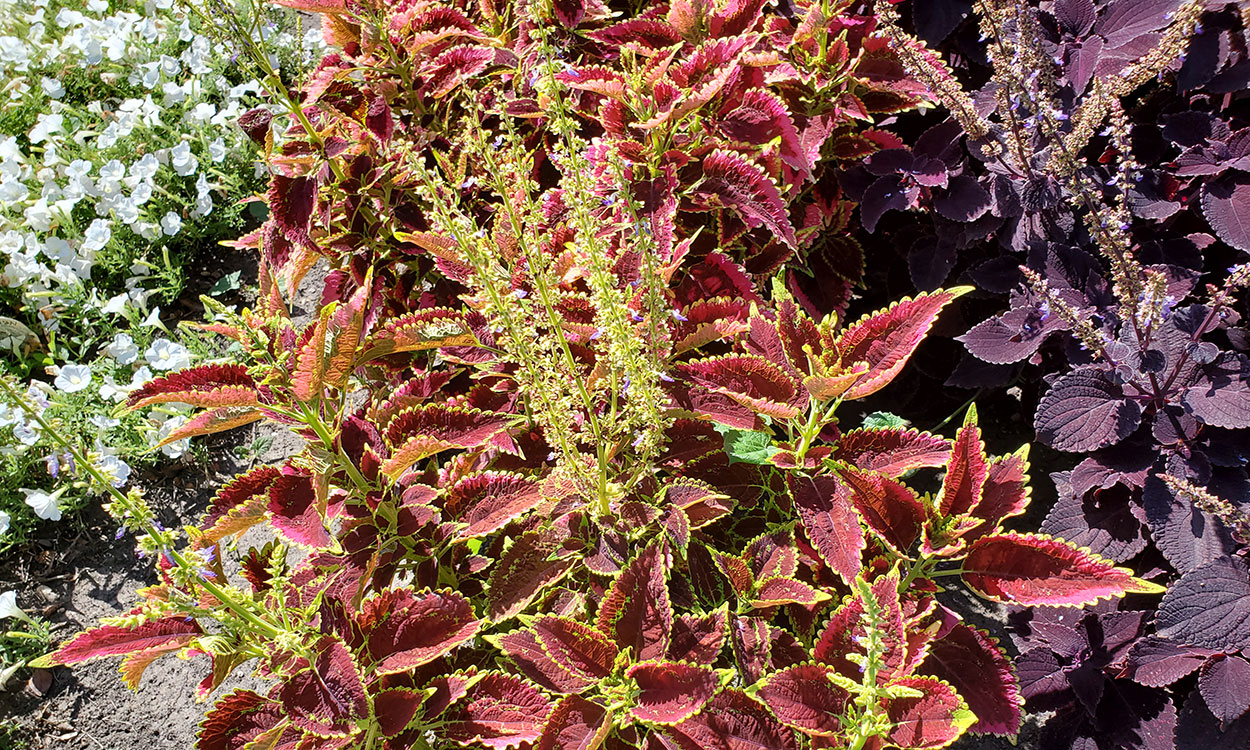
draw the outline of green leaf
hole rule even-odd
[[[768,432],[744,430],[732,428],[719,424],[714,427],[724,438],[726,452],[729,457],[731,465],[739,462],[760,465],[766,464],[769,460],[778,450],[772,443],[772,435]]]
[[[906,420],[890,412],[878,411],[867,414],[864,418],[862,423],[862,427],[870,429],[902,429],[907,427],[911,424]]]
[[[222,277],[216,281],[208,291],[208,295],[215,296],[240,289],[241,284],[241,271],[235,271]]]

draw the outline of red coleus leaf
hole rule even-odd
[[[972,404],[967,411],[963,425],[958,432],[951,448],[951,455],[947,472],[937,499],[937,507],[940,517],[945,518],[958,515],[967,515],[981,500],[982,492],[988,473],[988,462],[977,421],[976,407]]]
[[[481,624],[474,615],[471,604],[459,594],[449,591],[415,591],[409,588],[385,589],[379,595],[363,600],[356,622],[367,643],[367,651],[377,673],[382,674],[402,672],[427,663],[449,652],[475,635]]]
[[[597,704],[576,695],[570,695],[564,697],[554,708],[548,718],[537,746],[538,750],[587,750],[601,746],[612,726],[611,722],[607,721],[607,711]]]
[[[731,140],[763,146],[777,140],[780,144],[780,156],[786,164],[801,174],[807,173],[813,165],[809,164],[800,140],[799,134],[785,102],[775,94],[765,89],[750,89],[730,102],[714,120],[716,127]]]
[[[868,527],[898,554],[906,555],[909,548],[919,538],[926,516],[925,505],[912,490],[900,482],[880,474],[863,471],[850,467],[838,468],[838,476],[849,490],[851,500]]]
[[[531,628],[537,640],[554,662],[573,674],[593,682],[610,675],[618,653],[618,648],[607,635],[587,625],[565,617],[546,615],[533,620]]]
[[[830,475],[812,477],[789,473],[787,483],[796,509],[809,538],[824,561],[850,585],[860,571],[866,542],[858,514],[851,501],[847,487]]]
[[[287,468],[272,481],[268,494],[268,508],[274,528],[288,540],[304,546],[321,549],[330,545],[331,538],[318,507],[317,495],[312,476],[304,471]]]
[[[270,211],[271,220],[281,236],[292,244],[299,246],[311,243],[309,231],[317,196],[317,184],[315,179],[310,177],[290,177],[275,173],[271,177],[267,203]]]
[[[452,520],[467,526],[458,532],[461,538],[484,536],[497,531],[537,506],[542,499],[540,482],[519,475],[503,472],[487,471],[461,479],[444,493],[444,508]]]
[[[495,51],[488,47],[476,45],[461,45],[448,49],[423,68],[421,72],[424,79],[423,92],[433,99],[438,99],[445,96],[465,81],[483,72],[496,58]]]
[[[692,191],[692,196],[706,207],[725,207],[734,210],[750,226],[763,226],[786,242],[792,248],[797,247],[797,240],[782,198],[775,184],[761,168],[735,153],[726,151],[715,151],[703,160],[703,177]]]
[[[793,528],[785,527],[758,536],[747,544],[742,556],[749,566],[753,577],[758,580],[776,576],[792,576],[798,571],[798,552],[795,545]]]
[[[198,413],[179,427],[175,429],[154,446],[158,448],[186,438],[218,433],[258,421],[264,417],[264,413],[256,408],[232,406],[216,408]]]
[[[444,727],[441,734],[445,739],[464,745],[476,743],[498,750],[519,746],[537,740],[551,711],[551,704],[536,687],[520,678],[500,673],[489,673],[470,687],[466,695],[443,715]]]
[[[553,560],[549,557],[560,548],[560,541],[552,531],[536,530],[521,534],[494,564],[488,583],[487,602],[489,618],[497,623],[521,612],[543,588],[557,581],[569,571],[573,564],[571,560]]]
[[[872,394],[892,381],[924,338],[943,308],[953,300],[970,291],[973,287],[958,287],[953,289],[918,295],[915,299],[906,298],[883,310],[867,315],[845,329],[836,342],[844,369],[860,361],[868,363],[869,370],[844,396],[848,399],[857,399]]]
[[[588,689],[597,683],[599,679],[576,674],[563,667],[552,658],[531,630],[519,630],[497,636],[488,636],[487,640],[496,646],[514,662],[522,674],[549,691],[559,694],[578,694]]]
[[[990,462],[979,502],[969,514],[983,522],[964,536],[970,540],[995,532],[1004,519],[1023,513],[1029,504],[1031,491],[1028,482],[1028,444],[1012,454],[1000,457]]]
[[[762,608],[790,604],[794,604],[810,608],[831,598],[829,594],[802,581],[790,577],[778,576],[763,580],[759,583],[751,600],[751,607]]]
[[[674,355],[702,347],[714,342],[731,338],[750,329],[747,321],[750,311],[750,302],[725,296],[694,301],[681,312],[684,319],[676,325],[674,335]]]
[[[982,538],[974,542],[963,563],[963,579],[973,590],[988,598],[1001,602],[1022,605],[1078,606],[1131,593],[1160,593],[1164,590],[1155,584],[1134,577],[1131,571],[1119,567],[1093,553],[1045,535],[1007,533]]]
[[[911,429],[883,429],[861,428],[843,434],[836,445],[832,457],[863,470],[878,472],[887,476],[897,477],[905,472],[916,468],[945,466],[950,456],[950,441],[942,437]]]
[[[741,557],[720,552],[709,548],[709,552],[716,567],[729,581],[735,593],[740,596],[745,596],[754,588],[755,580],[748,564]]]
[[[1021,725],[1023,700],[1011,661],[993,638],[983,631],[962,623],[956,623],[943,637],[931,643],[927,656],[919,671],[949,683],[967,703],[978,720],[971,727],[972,732],[980,734],[994,734],[1015,738]]]
[[[185,403],[195,407],[212,408],[230,406],[252,406],[258,403],[258,394],[255,383],[244,365],[232,364],[209,364],[178,371],[152,380],[129,394],[126,407],[133,409],[159,403]]]
[[[88,630],[77,635],[48,657],[48,661],[54,665],[67,665],[107,656],[123,655],[155,649],[171,650],[189,644],[203,632],[195,620],[188,621],[180,617],[169,617],[145,622],[135,627],[127,627],[107,625]]]
[[[665,500],[685,513],[691,527],[695,529],[703,527],[728,514],[733,509],[733,502],[731,498],[704,482],[690,478],[676,477],[665,488]]]
[[[619,647],[631,649],[635,662],[663,658],[671,640],[673,613],[667,585],[667,575],[672,563],[665,543],[657,543],[645,548],[624,568],[601,603],[597,619],[597,629],[610,635]]]
[[[898,746],[918,750],[945,747],[966,732],[976,719],[954,688],[938,679],[926,677],[906,677],[894,681],[892,685],[919,691],[921,696],[890,697],[883,701],[883,708],[893,724],[888,737],[889,742]]]
[[[396,736],[405,729],[416,715],[426,697],[424,692],[415,688],[395,687],[382,689],[372,694],[374,712],[382,736],[391,737]]]
[[[864,619],[866,610],[864,599],[857,593],[844,601],[833,613],[813,648],[812,655],[815,660],[856,681],[862,679],[861,667],[849,658],[850,654],[865,655],[864,638],[867,634]],[[878,616],[876,628],[883,645],[878,678],[883,683],[904,670],[908,660],[909,645],[898,589],[900,576],[896,569],[878,578],[870,586]]]
[[[719,655],[725,641],[728,616],[727,608],[723,606],[706,615],[682,614],[676,617],[673,624],[672,637],[667,657],[671,659],[677,659],[705,665],[712,665]]]
[[[286,710],[293,724],[306,731],[325,736],[353,734],[357,722],[369,716],[370,707],[361,676],[352,659],[351,653],[341,640],[324,635],[315,646],[316,654],[308,668],[291,676],[277,688],[276,695]]]
[[[393,478],[397,477],[414,463],[444,450],[455,448],[468,449],[480,447],[505,431],[513,418],[509,415],[443,404],[427,404],[408,408],[396,415],[387,426],[385,437],[392,450],[392,456],[383,464],[382,472]]]
[[[239,689],[222,698],[205,717],[199,728],[195,750],[241,750],[258,736],[275,729],[286,720],[286,714],[281,704],[249,690]],[[287,732],[298,737],[302,733],[292,727]],[[288,739],[285,732],[282,738]]]
[[[817,664],[801,664],[775,673],[767,677],[756,693],[759,698],[782,723],[800,730],[811,736],[835,736],[841,728],[841,718],[851,697],[847,691],[833,682],[831,678],[832,668]]]
[[[385,325],[368,337],[361,348],[363,353],[357,358],[357,365],[375,358],[396,353],[422,351],[447,346],[470,346],[476,344],[477,340],[463,314],[457,311],[439,308],[431,308],[411,312],[389,319]]]
[[[222,517],[232,509],[241,505],[258,495],[266,495],[271,484],[282,473],[276,466],[258,466],[233,478],[219,489],[214,497],[212,504],[201,525],[204,530],[210,528],[216,520]]]
[[[714,696],[718,688],[718,679],[715,671],[709,667],[679,662],[639,662],[627,669],[626,676],[634,681],[637,691],[630,713],[638,720],[658,724],[676,724],[696,713]]]
[[[678,369],[694,383],[722,394],[757,413],[778,419],[789,419],[798,415],[804,399],[799,394],[796,381],[777,365],[762,357],[750,355],[725,355],[679,365]]]
[[[680,724],[662,729],[664,734],[675,741],[682,750],[698,748],[710,750],[797,750],[798,744],[794,732],[774,719],[765,708],[740,690],[726,689],[716,695],[700,712]]]

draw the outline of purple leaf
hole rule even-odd
[[[1067,481],[1053,474],[1059,491],[1058,500],[1042,523],[1041,532],[1064,539],[1117,562],[1123,562],[1144,550],[1147,543],[1142,533],[1141,523],[1133,516],[1125,492],[1094,492],[1081,495],[1066,487]]]
[[[1075,37],[1081,37],[1088,33],[1097,19],[1097,10],[1092,0],[1056,0],[1053,9],[1054,15],[1062,31]]]
[[[1245,251],[1250,252],[1250,178],[1243,175],[1225,177],[1208,183],[1203,187],[1202,202],[1203,213],[1219,238],[1232,247]]]
[[[1216,652],[1182,645],[1157,637],[1151,636],[1136,642],[1131,649],[1124,670],[1124,675],[1145,686],[1157,688],[1161,688],[1171,684],[1200,668],[1207,659]]]
[[[1180,712],[1175,733],[1175,750],[1250,750],[1250,716],[1243,715],[1240,719],[1227,726],[1222,726],[1206,705],[1200,691],[1193,691]]]
[[[1156,623],[1159,636],[1187,645],[1220,650],[1236,650],[1250,646],[1250,567],[1240,560],[1223,557],[1185,574],[1169,589],[1160,602]]]
[[[1241,354],[1223,353],[1214,361],[1202,368],[1200,381],[1186,391],[1182,400],[1192,413],[1205,423],[1213,426],[1238,429],[1250,427],[1250,360]],[[1250,190],[1245,198],[1250,202]]]
[[[1206,664],[1203,668],[1199,678],[1199,689],[1208,707],[1216,718],[1224,725],[1237,720],[1250,708],[1250,663],[1238,656],[1229,655],[1216,658]]]
[[[1111,382],[1107,373],[1094,367],[1082,367],[1057,380],[1041,401],[1036,413],[1034,425],[1040,440],[1061,451],[1076,452],[1087,452],[1120,442],[1137,429],[1141,420],[1141,408],[1138,403],[1125,397],[1121,387]]]
[[[882,215],[889,210],[906,210],[911,204],[910,198],[903,186],[901,177],[894,175],[882,177],[871,184],[864,193],[860,206],[862,224],[867,231],[872,233]]]
[[[1158,477],[1151,477],[1145,484],[1142,497],[1149,526],[1156,545],[1172,565],[1183,574],[1227,555],[1233,551],[1234,545],[1230,534],[1223,524],[1185,498],[1178,498]]]
[[[934,197],[934,207],[939,214],[954,221],[966,223],[974,221],[988,211],[991,203],[989,193],[972,177],[965,175],[950,177],[946,193]]]
[[[1164,27],[1168,24],[1173,14],[1181,4],[1181,0],[1121,0],[1108,4],[1107,11],[1095,29],[1096,33],[1105,38],[1111,47],[1117,47],[1137,39],[1141,36]]]
[[[975,326],[957,340],[962,341],[970,353],[985,362],[996,364],[1006,364],[1018,362],[1032,356],[1050,333],[1067,328],[1060,317],[1053,314],[1043,315],[1034,304],[1028,304],[1015,307],[1000,315],[986,320]]]

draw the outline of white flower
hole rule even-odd
[[[211,142],[208,147],[209,157],[215,162],[222,162],[225,158],[227,154],[227,148],[223,138],[219,137]]]
[[[161,338],[154,341],[145,352],[144,356],[153,369],[160,370],[175,370],[184,369],[190,366],[190,355],[187,349],[181,345],[165,338]]]
[[[0,534],[4,534],[9,530],[11,523],[11,518],[10,514],[4,511],[0,511]]]
[[[102,307],[101,312],[108,314],[119,314],[124,311],[128,298],[127,293],[120,293],[109,299]]]
[[[125,485],[131,472],[131,467],[117,457],[112,455],[107,455],[102,457],[96,465],[96,467],[114,487],[121,487]]]
[[[119,419],[102,415],[94,415],[88,418],[89,422],[101,430],[108,430],[121,424]],[[111,386],[116,391],[122,394],[123,399],[126,393],[117,389],[115,384],[110,380],[105,386],[101,386],[100,393],[103,398],[109,398],[104,395],[106,386]]]
[[[40,143],[48,139],[52,134],[61,132],[64,125],[64,117],[60,114],[48,114],[42,113],[38,115],[35,125],[29,133],[29,139],[31,143]]]
[[[50,98],[59,100],[65,93],[65,88],[59,79],[41,77],[41,84],[44,94]]]
[[[186,417],[181,415],[172,415],[162,423],[155,436],[155,442],[159,443],[167,438],[177,429],[183,426],[187,421]],[[177,458],[184,454],[189,447],[189,438],[184,438],[160,447],[162,453],[171,458]]]
[[[50,229],[53,218],[53,213],[46,200],[41,198],[29,206],[23,213],[29,228],[37,232],[46,232]]]
[[[179,176],[188,176],[194,174],[198,168],[198,160],[191,151],[190,144],[184,141],[179,143],[170,150],[170,155],[171,165]]]
[[[125,333],[118,333],[106,349],[106,353],[122,365],[128,365],[134,362],[138,357],[139,351],[131,336]]]
[[[98,218],[93,220],[84,233],[84,238],[81,248],[89,252],[96,252],[104,248],[108,243],[113,235],[108,221]]]
[[[161,227],[164,234],[171,237],[177,235],[182,228],[182,221],[179,215],[173,211],[168,211],[161,220]]]
[[[0,594],[0,619],[12,618],[24,620],[28,619],[27,614],[16,605],[16,591],[8,591]]]
[[[154,154],[148,153],[133,163],[132,163],[129,169],[130,175],[138,181],[147,180],[155,176],[159,169],[160,163]]]
[[[54,383],[58,390],[68,393],[78,392],[85,389],[91,384],[92,378],[90,365],[67,364],[61,368],[60,372],[55,378]]]
[[[59,503],[59,492],[52,494],[36,490],[20,489],[26,496],[25,503],[31,507],[39,518],[46,520],[57,521],[61,520],[62,512]]]
[[[154,376],[148,366],[144,365],[134,372],[132,375],[131,381],[127,387],[127,392],[132,391],[144,385],[152,380]]]
[[[158,327],[165,328],[159,320],[160,312],[160,307],[158,306],[152,309],[144,320],[140,323],[140,327],[144,327],[153,328]]]
[[[13,432],[14,436],[21,443],[27,446],[31,446],[38,442],[39,436],[39,432],[35,423],[25,422],[13,426]]]

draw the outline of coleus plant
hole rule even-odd
[[[1092,552],[1051,537],[1002,529],[1028,502],[1027,451],[988,457],[973,408],[953,440],[909,429],[839,429],[837,407],[884,389],[902,370],[943,309],[967,291],[966,287],[909,298],[852,322],[785,269],[761,277],[734,260],[759,258],[735,223],[801,244],[781,221],[812,212],[802,191],[780,192],[769,177],[769,149],[701,148],[678,157],[669,153],[707,134],[693,123],[725,103],[688,84],[709,58],[743,45],[715,67],[729,80],[792,76],[766,33],[813,41],[796,59],[812,62],[853,38],[857,62],[873,59],[872,17],[767,11],[757,6],[653,8],[618,30],[604,5],[477,5],[478,23],[457,6],[406,4],[387,8],[322,1],[328,33],[349,58],[330,56],[304,92],[289,94],[302,125],[271,151],[270,222],[239,247],[258,246],[262,259],[258,308],[237,313],[217,306],[206,329],[237,342],[242,360],[171,373],[130,394],[131,407],[179,401],[201,409],[172,440],[269,419],[304,437],[304,449],[277,465],[256,467],[223,486],[203,520],[178,531],[161,528],[139,492],[114,492],[110,510],[155,560],[160,578],[131,612],[69,640],[45,665],[123,655],[123,678],[135,685],[151,661],[169,652],[210,659],[197,695],[207,700],[236,668],[250,663],[269,690],[236,689],[217,699],[200,729],[199,750],[450,747],[537,748],[943,747],[968,731],[1014,736],[1020,724],[1019,690],[1010,661],[994,640],[937,601],[941,580],[958,577],[984,597],[1021,606],[1072,606],[1160,589]],[[608,28],[619,36],[631,85],[682,87],[643,143],[586,132],[584,95],[558,61]],[[303,326],[293,321],[285,299],[316,259],[329,261],[319,313]],[[692,207],[718,214],[714,240],[682,215]],[[747,40],[707,43],[704,38],[739,29],[760,29]],[[269,538],[245,548],[240,535],[260,525]]]

